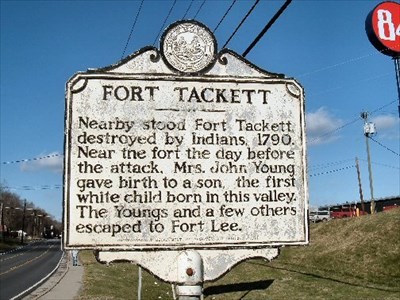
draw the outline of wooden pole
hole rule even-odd
[[[363,195],[361,179],[360,173],[359,162],[357,156],[356,159],[356,167],[358,179],[359,190],[361,206],[361,209],[364,213],[365,209]]]
[[[25,220],[26,204],[26,198],[24,201],[23,213],[22,220],[21,236],[21,246],[24,242],[24,234],[25,224]]]

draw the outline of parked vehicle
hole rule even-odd
[[[368,213],[357,208],[349,205],[344,205],[346,206],[336,207],[332,207],[331,210],[331,217],[334,218],[342,218],[359,216],[363,215],[367,215]]]
[[[330,213],[328,210],[324,210],[322,211],[310,211],[310,221],[314,223],[323,222],[325,222],[331,219]]]
[[[331,208],[331,217],[334,218],[341,218],[352,217],[353,215],[353,211],[351,207],[352,206],[342,206],[340,207],[335,207]]]

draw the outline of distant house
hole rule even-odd
[[[25,238],[27,235],[28,234],[24,231],[20,230],[16,231],[11,231],[11,235],[14,237],[16,237],[20,238],[22,235],[22,233]]]

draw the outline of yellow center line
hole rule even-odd
[[[38,256],[37,256],[32,259],[27,261],[22,264],[15,266],[6,271],[2,273],[0,273],[0,276],[4,275],[19,268],[32,262],[38,259],[47,253],[53,246],[52,246],[49,248],[44,252]]]
[[[24,251],[18,254],[13,255],[7,258],[1,259],[0,258],[0,262],[6,261],[13,258],[23,255],[27,252],[34,250],[34,249],[40,247],[37,245],[33,246],[31,248]]]

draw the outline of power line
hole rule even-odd
[[[313,166],[310,166],[309,169],[322,169],[330,167],[336,165],[338,165],[349,162],[349,161],[353,161],[355,159],[351,158],[353,159],[348,159],[334,162],[330,162],[322,164],[318,164]]]
[[[195,0],[191,0],[191,1],[183,17],[181,18],[184,19],[185,19],[187,14],[192,6],[192,5],[194,1]]]
[[[242,56],[245,57],[253,48],[259,41],[267,31],[276,21],[280,16],[286,9],[292,1],[293,0],[286,0],[286,2],[284,4],[273,17],[259,34],[250,45],[243,53]]]
[[[5,186],[7,189],[12,190],[23,190],[27,191],[34,190],[46,190],[57,189],[61,189],[62,187],[62,185],[57,184],[49,186],[51,185],[33,186],[28,186],[28,185],[16,187]]]
[[[309,175],[309,177],[314,177],[322,175],[330,174],[335,173],[341,171],[347,170],[355,167],[355,165],[352,165],[348,166],[341,168],[328,171],[324,172],[317,173]]]
[[[321,139],[326,136],[331,135],[336,132],[358,121],[360,121],[360,118],[358,117],[343,125],[325,133],[310,140],[310,142],[314,142]]]
[[[331,135],[336,132],[346,127],[355,123],[356,122],[362,120],[358,117],[330,131],[324,133],[310,140],[310,142],[314,142],[326,136]],[[383,109],[397,101],[398,100],[394,100],[372,111],[371,114],[375,113]]]
[[[238,0],[234,0],[223,16],[213,31],[213,33],[216,31],[225,18],[232,8],[236,2]]]
[[[349,60],[344,61],[328,66],[318,69],[301,74],[297,75],[296,78],[300,78],[306,76],[323,71],[338,67],[346,64],[355,62],[362,59],[367,58],[371,56],[377,55],[379,53],[376,51],[374,51],[364,55],[358,57],[347,59]]]
[[[312,96],[317,96],[340,89],[344,88],[345,87],[354,87],[356,82],[356,84],[357,84],[374,80],[382,78],[391,74],[391,72],[386,72],[388,73],[385,73],[373,76],[356,81],[354,81],[350,84],[346,85],[342,85],[327,89],[317,92],[311,93]]]
[[[204,5],[206,1],[207,0],[204,0],[197,11],[194,17],[192,18],[195,19],[196,19],[197,16],[201,10]]]
[[[382,144],[376,140],[374,139],[370,136],[367,137],[385,149],[393,153],[398,156],[400,156],[400,154],[398,153],[397,153],[386,146]]]
[[[392,104],[398,100],[394,100],[390,102],[368,113],[372,114],[381,110]]]
[[[128,39],[125,46],[122,54],[121,59],[124,57],[126,50],[130,40],[135,26],[138,19],[139,15],[141,11],[144,0],[142,0],[134,21],[129,34]]]
[[[63,155],[64,154],[60,154],[56,153],[58,154],[53,154],[45,156],[33,158],[21,159],[23,160],[6,161],[2,162],[3,165],[10,164],[21,163],[25,162],[36,161],[46,159],[57,157],[62,157]]]
[[[255,8],[259,2],[261,0],[256,0],[252,7],[250,9],[247,13],[246,15],[241,21],[234,31],[225,43],[222,48],[225,48],[226,46],[230,41],[242,25]]]
[[[396,169],[400,170],[400,167],[397,167],[381,163],[375,162],[372,161],[371,163],[375,165],[378,165],[383,166],[389,168]],[[367,161],[366,159],[360,159],[360,161],[368,162]]]
[[[318,164],[308,167],[309,171],[312,170],[323,169],[337,165],[338,165],[349,162],[355,160],[352,158],[353,159],[348,159],[334,162],[330,162]],[[383,166],[389,168],[396,169],[400,169],[400,167],[397,167],[381,163],[375,162],[372,161],[371,163],[375,165],[378,165]],[[365,159],[358,159],[361,161],[367,162],[367,160]]]
[[[162,26],[161,26],[160,30],[153,43],[153,45],[154,47],[156,43],[158,38],[160,35],[162,31],[163,30],[166,23],[173,10],[174,7],[177,1],[178,0],[174,0],[174,1],[164,21]]]

